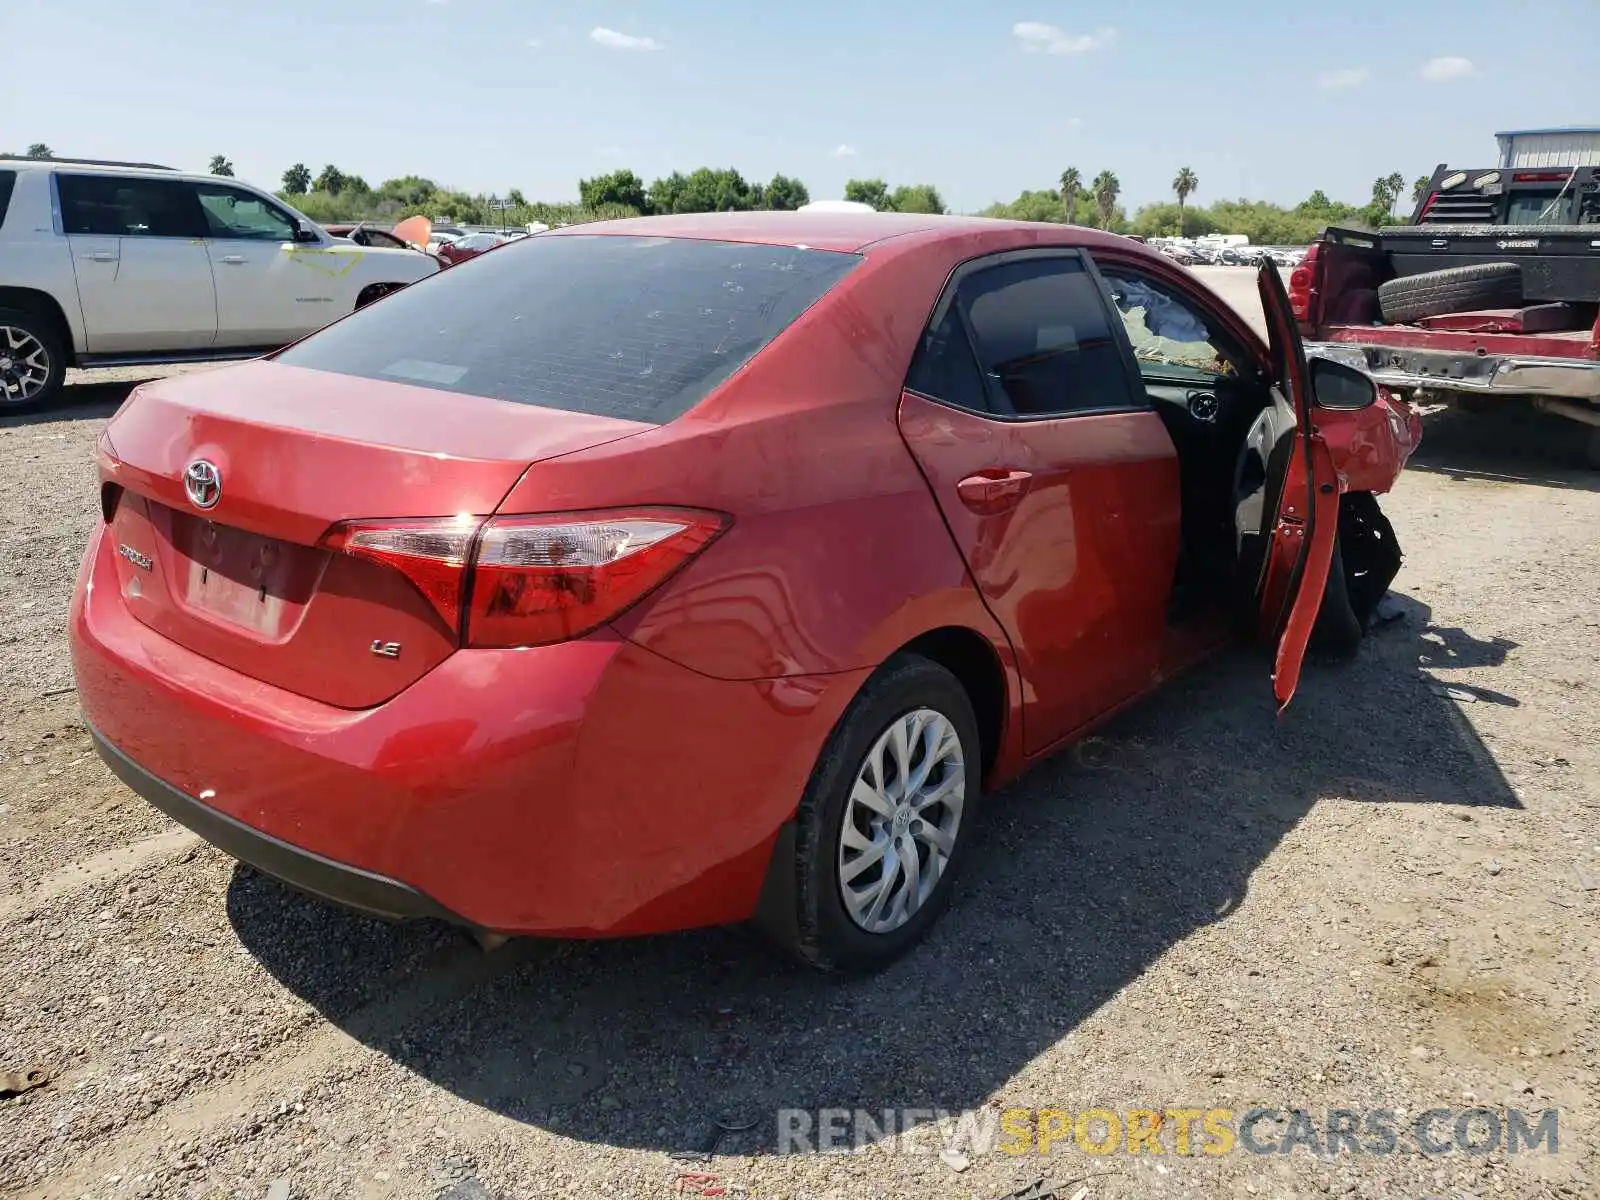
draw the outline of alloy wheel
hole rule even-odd
[[[25,329],[12,326],[0,326],[0,401],[7,403],[22,403],[32,400],[44,390],[50,378],[51,366],[48,350],[37,337]]]
[[[949,862],[959,833],[966,793],[966,768],[961,740],[951,720],[931,708],[918,708],[895,719],[876,741],[858,770],[844,813],[838,850],[838,879],[845,910],[855,925],[869,933],[884,934],[906,925],[932,895]]]

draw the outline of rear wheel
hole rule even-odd
[[[920,656],[902,655],[890,661],[864,686],[834,730],[813,771],[797,815],[792,862],[775,864],[775,870],[793,870],[791,909],[771,932],[802,960],[825,970],[864,972],[884,967],[920,941],[947,907],[956,871],[964,855],[979,789],[981,755],[976,720],[966,690],[946,668]]]
[[[0,415],[34,408],[55,399],[64,381],[65,355],[61,339],[52,322],[34,313],[22,310],[0,309]]]

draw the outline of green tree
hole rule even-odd
[[[344,186],[344,174],[335,166],[328,163],[317,177],[312,186],[314,191],[323,192],[333,196],[339,195]]]
[[[1064,222],[1071,224],[1075,221],[1077,199],[1082,187],[1081,175],[1077,168],[1069,167],[1063,171],[1060,177],[1061,199]]]
[[[1027,190],[1020,194],[1016,200],[1009,202],[996,202],[978,214],[986,217],[1015,220],[1061,223],[1064,219],[1061,196],[1053,190]]]
[[[809,202],[809,191],[800,180],[777,173],[764,189],[765,206],[770,209],[782,211],[792,211]]]
[[[1414,181],[1412,189],[1412,199],[1413,205],[1420,204],[1428,193],[1431,180],[1431,176],[1421,176]]]
[[[383,198],[396,200],[403,208],[419,209],[425,207],[439,190],[436,184],[430,179],[413,175],[388,180],[381,184],[377,194]]]
[[[847,182],[844,189],[844,198],[849,201],[869,204],[878,211],[890,211],[891,201],[886,182],[880,179],[864,180],[851,179]]]
[[[529,207],[523,193],[517,187],[509,190],[507,197],[508,201],[518,210]]]
[[[304,163],[296,163],[285,171],[282,178],[283,191],[290,195],[303,195],[309,190],[312,178],[309,170]]]
[[[53,150],[45,143],[34,143],[29,145],[25,157],[32,159],[54,159]]]
[[[918,184],[898,186],[889,197],[888,206],[890,210],[903,213],[936,214],[943,215],[946,211],[943,200],[936,188],[930,184]]]
[[[1133,215],[1128,231],[1145,238],[1175,236],[1181,228],[1188,236],[1198,236],[1219,231],[1205,210],[1191,209],[1181,210],[1175,202],[1162,202],[1143,206]]]
[[[1103,170],[1095,179],[1092,188],[1101,229],[1111,230],[1116,206],[1116,201],[1120,193],[1120,182],[1115,174],[1108,170]]]
[[[224,156],[219,154],[212,157],[208,167],[208,173],[215,176],[231,177],[235,175],[232,163]]]
[[[579,181],[580,202],[585,207],[593,209],[605,205],[621,205],[640,211],[647,210],[647,198],[645,185],[634,172],[628,169],[622,169],[609,174]]]
[[[1184,218],[1185,207],[1188,197],[1198,189],[1199,179],[1190,167],[1181,167],[1172,181],[1172,188],[1177,197],[1178,213],[1178,225],[1180,236],[1187,233]]]
[[[702,166],[689,174],[686,183],[687,211],[694,212],[725,211],[746,211],[756,207],[759,189],[754,189],[735,168],[715,169]]]
[[[688,180],[681,172],[675,171],[669,176],[654,181],[648,189],[645,210],[652,213],[667,214],[692,211],[684,207]]]
[[[343,176],[342,188],[343,192],[355,195],[364,195],[371,192],[371,188],[362,176],[356,175]]]

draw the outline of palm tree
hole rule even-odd
[[[1414,181],[1412,194],[1413,204],[1420,203],[1427,193],[1431,182],[1431,176],[1421,176]]]
[[[1184,234],[1184,215],[1187,198],[1197,190],[1199,181],[1197,176],[1190,167],[1184,167],[1179,169],[1172,183],[1172,187],[1177,197],[1179,213],[1179,236]]]
[[[1391,212],[1394,204],[1402,193],[1405,185],[1403,174],[1395,172],[1386,177],[1384,181],[1390,199],[1389,208]]]
[[[1114,173],[1108,170],[1102,170],[1093,182],[1092,191],[1097,207],[1101,228],[1109,230],[1114,213],[1116,201],[1120,193],[1120,182]]]
[[[1081,176],[1077,168],[1070,167],[1061,172],[1060,181],[1065,223],[1071,224],[1075,222],[1076,200],[1082,186]]]

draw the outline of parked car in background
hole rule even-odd
[[[363,222],[352,224],[338,224],[321,226],[332,237],[363,246],[382,247],[394,249],[413,249],[404,240],[394,235],[390,230]]]
[[[1400,562],[1378,504],[1416,442],[1416,422],[1358,371],[1304,358],[1276,269],[1260,273],[1269,343],[1190,273],[1125,237],[1066,226],[903,214],[737,212],[611,221],[528,238],[362,311],[260,362],[141,385],[109,423],[98,449],[103,521],[93,530],[68,621],[79,696],[99,752],[130,787],[228,852],[306,890],[380,915],[444,917],[484,934],[625,935],[752,920],[808,963],[843,970],[877,968],[917,943],[945,907],[983,797],[1165,679],[1252,629],[1271,649],[1275,703],[1288,704],[1312,639],[1348,650]]]
[[[335,238],[277,198],[237,179],[188,174],[148,164],[0,158],[0,412],[46,403],[60,391],[67,366],[89,367],[249,358],[280,346],[439,269],[435,261],[412,250],[357,245]]]
[[[443,243],[438,247],[437,254],[442,265],[446,267],[456,265],[515,239],[511,234],[479,232],[467,234]]]

